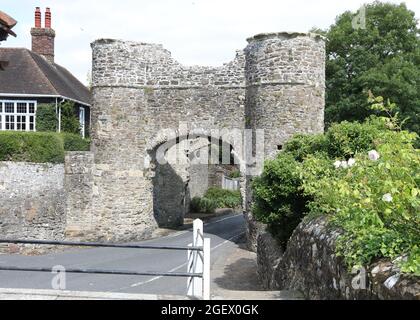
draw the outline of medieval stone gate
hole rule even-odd
[[[159,224],[168,225],[179,223],[183,213],[157,216],[154,192],[157,171],[154,161],[158,147],[172,139],[177,143],[190,136],[205,138],[212,137],[215,130],[227,132],[250,130],[264,130],[264,157],[271,157],[277,153],[288,138],[297,132],[314,133],[323,131],[325,79],[325,54],[324,41],[319,35],[296,33],[274,33],[258,35],[248,39],[248,46],[242,51],[238,51],[234,60],[219,67],[188,67],[177,63],[161,45],[105,39],[97,40],[92,44],[93,60],[92,152],[69,154],[66,160],[66,176],[69,195],[67,201],[66,217],[67,221],[66,235],[73,238],[115,240],[129,240],[147,237]],[[246,174],[247,164],[243,162],[243,150],[233,138],[229,143],[241,164],[241,172]],[[246,204],[249,193],[247,176],[241,183]],[[175,205],[173,198],[168,196],[169,205]]]

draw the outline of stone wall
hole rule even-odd
[[[351,273],[344,264],[342,259],[335,255],[335,241],[339,235],[338,231],[328,227],[325,218],[322,217],[301,223],[294,232],[284,253],[270,234],[264,231],[259,234],[257,243],[258,267],[258,274],[266,289],[293,290],[300,290],[307,299],[420,299],[420,278],[402,274],[396,264],[385,260],[374,263],[367,268],[365,273],[355,270]]]
[[[95,191],[93,183],[93,178],[94,174],[101,174],[101,170],[95,170],[94,165],[92,152],[66,152],[65,161],[65,170],[64,185],[67,196],[66,203],[66,225],[65,232],[66,238],[70,238],[73,240],[79,238],[87,240],[92,238],[99,239],[98,235],[92,235],[92,226],[99,223],[101,217],[93,216],[93,198]]]
[[[65,211],[64,170],[63,164],[40,164],[17,162],[0,162],[0,236],[6,238],[33,239],[63,239],[64,234],[65,216]],[[14,246],[6,246],[11,248]]]

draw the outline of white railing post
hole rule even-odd
[[[199,218],[193,221],[193,242],[187,246],[202,247],[203,251],[193,250],[188,250],[187,257],[188,257],[187,264],[187,272],[192,273],[202,274],[202,278],[196,277],[188,277],[187,281],[187,295],[201,298],[205,300],[210,300],[210,255],[211,249],[210,242],[210,238],[204,238],[203,223]]]
[[[195,273],[203,273],[203,260],[200,256],[200,252],[196,250],[188,250],[188,272]],[[201,278],[195,277],[188,277],[188,295],[198,297],[203,297],[203,283]],[[195,219],[193,223],[193,242],[191,245],[195,247],[202,247],[204,242],[203,239],[203,222],[199,219]]]

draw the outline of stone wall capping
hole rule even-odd
[[[326,37],[322,36],[322,35],[310,32],[300,32],[288,31],[285,31],[281,32],[276,32],[260,33],[248,38],[247,39],[248,43],[252,43],[250,42],[265,40],[277,38],[286,40],[298,37],[308,37],[325,41]]]

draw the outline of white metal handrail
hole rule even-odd
[[[175,272],[137,271],[114,269],[98,269],[76,268],[66,269],[66,272],[73,273],[96,274],[133,275],[151,276],[188,277],[187,288],[187,295],[194,297],[209,300],[210,296],[210,238],[204,238],[203,223],[199,218],[193,221],[193,242],[186,246],[166,246],[125,244],[113,243],[85,242],[64,241],[42,240],[10,239],[0,239],[0,243],[30,244],[47,245],[81,246],[86,247],[102,247],[138,249],[182,250],[187,250],[187,272]],[[22,267],[2,265],[0,262],[0,271],[21,271],[44,272],[51,272],[53,268],[47,267]]]

